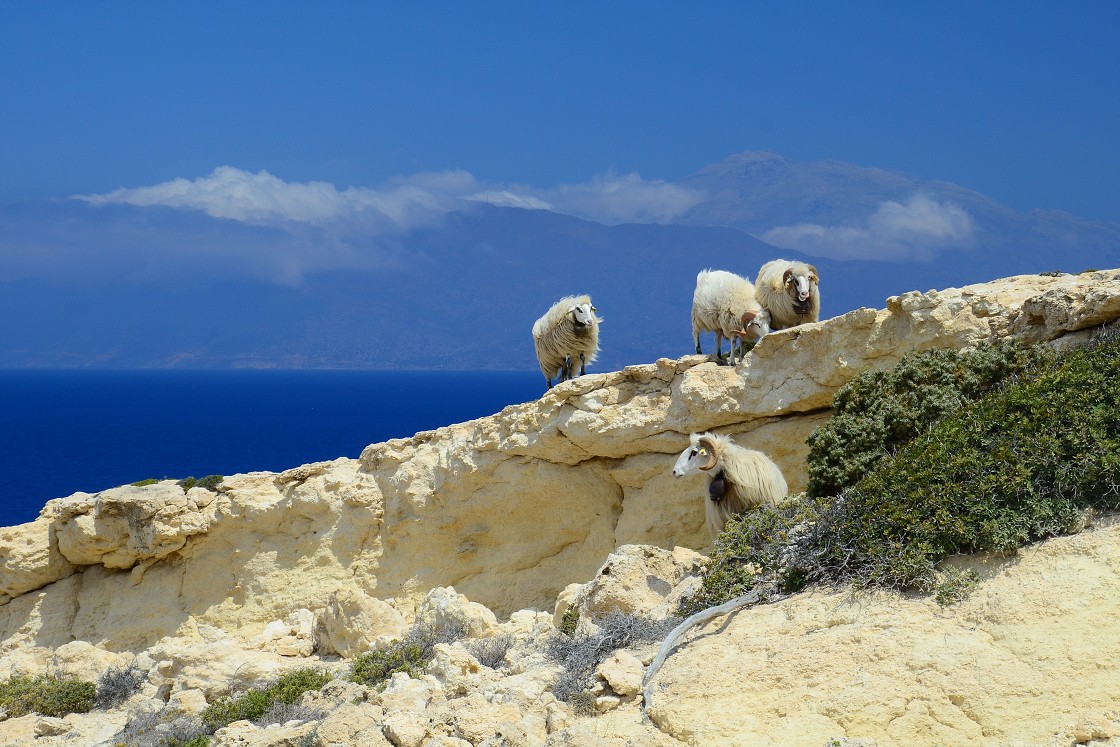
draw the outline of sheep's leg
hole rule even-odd
[[[700,341],[700,331],[695,325],[693,328],[693,334],[695,345],[695,350],[698,355],[702,354],[701,346]]]
[[[585,375],[586,371],[585,354],[581,352],[579,358],[580,356],[580,376]]]
[[[715,352],[716,362],[721,364],[723,363],[722,344],[723,338],[722,333],[717,331],[715,335],[716,354]]]
[[[571,380],[572,361],[570,355],[566,355],[561,368],[560,381],[566,381]]]

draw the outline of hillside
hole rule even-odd
[[[0,722],[0,742],[7,744],[113,744],[113,735],[145,709],[198,713],[230,691],[312,663],[341,675],[362,652],[384,650],[416,621],[457,621],[473,639],[508,636],[509,649],[487,666],[480,648],[442,642],[424,673],[394,675],[385,690],[337,680],[301,702],[320,711],[266,729],[239,721],[216,732],[212,745],[381,744],[403,745],[820,744],[836,738],[852,745],[1071,744],[1120,736],[1114,707],[1120,650],[1111,636],[1092,633],[1112,628],[1120,586],[1117,526],[1105,526],[1031,547],[1015,558],[964,558],[984,579],[967,602],[941,608],[931,598],[890,593],[809,592],[713,621],[673,655],[654,681],[648,722],[642,718],[638,689],[655,644],[637,645],[600,664],[592,691],[594,716],[551,695],[561,669],[544,651],[571,608],[585,621],[611,610],[663,617],[694,584],[709,541],[698,502],[703,484],[673,479],[668,471],[690,432],[717,429],[772,454],[795,491],[805,488],[805,436],[828,417],[834,393],[861,371],[888,367],[913,350],[967,347],[1008,337],[1067,345],[1120,318],[1120,270],[1073,275],[1020,276],[967,287],[891,297],[883,310],[865,309],[766,337],[737,370],[692,355],[583,377],[492,416],[368,447],[361,457],[228,477],[216,493],[166,482],[51,500],[35,522],[0,530],[0,679],[47,672],[96,679],[111,667],[133,665],[143,676],[138,692],[122,707],[54,720],[30,714]]]

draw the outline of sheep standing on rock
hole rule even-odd
[[[558,383],[586,373],[586,366],[594,362],[599,350],[598,339],[598,325],[603,321],[595,315],[596,310],[588,295],[562,297],[533,324],[532,333],[538,361],[547,383],[546,389],[552,387],[552,378],[558,376]],[[579,370],[575,373],[577,362]]]
[[[690,435],[690,446],[679,455],[672,472],[676,479],[703,471],[709,474],[708,498],[705,502],[706,524],[714,540],[732,516],[766,505],[774,505],[788,494],[787,484],[779,467],[762,452],[739,446],[729,436],[707,433]]]
[[[755,282],[758,299],[769,312],[771,325],[774,330],[786,329],[800,324],[819,321],[820,303],[818,274],[815,267],[801,261],[773,260],[764,264],[760,270]]]
[[[696,353],[701,355],[700,332],[715,332],[716,362],[722,362],[722,341],[725,336],[732,343],[728,361],[735,363],[735,340],[740,340],[739,362],[745,355],[744,337],[755,342],[770,331],[770,315],[756,297],[755,289],[749,280],[731,272],[719,270],[704,270],[698,273],[692,308],[692,329]]]

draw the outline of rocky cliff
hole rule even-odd
[[[336,662],[398,637],[416,617],[450,608],[480,636],[505,631],[520,643],[503,673],[466,661],[463,651],[447,646],[425,680],[397,677],[385,692],[357,698],[347,690],[325,722],[269,730],[237,724],[217,733],[216,744],[440,744],[618,744],[823,744],[831,738],[869,739],[886,744],[1049,744],[1053,738],[1112,737],[1120,672],[1114,622],[1120,559],[1111,527],[1045,544],[1012,561],[986,561],[981,592],[956,608],[892,595],[807,594],[717,621],[674,656],[659,677],[648,719],[641,718],[634,693],[635,654],[601,677],[598,717],[581,719],[547,693],[554,672],[530,645],[553,628],[553,610],[573,605],[586,613],[616,607],[660,615],[695,575],[709,540],[703,522],[702,481],[674,481],[668,471],[690,432],[717,429],[773,456],[796,492],[804,487],[805,436],[828,417],[833,393],[862,370],[889,366],[910,351],[939,347],[961,348],[1007,336],[1067,345],[1120,316],[1120,271],[1020,277],[962,288],[892,296],[882,310],[865,309],[765,337],[739,368],[718,366],[697,355],[583,377],[493,416],[367,447],[359,458],[228,477],[217,493],[167,482],[50,500],[36,522],[0,529],[0,679],[17,673],[72,672],[92,678],[111,665],[134,663],[146,672],[149,698],[197,708],[239,681],[268,676],[296,662]],[[70,716],[56,740],[108,740],[124,716]],[[0,722],[0,743],[32,743],[37,722],[31,716]],[[457,727],[460,712],[474,714],[478,727]]]

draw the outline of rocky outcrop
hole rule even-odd
[[[560,613],[559,605],[629,604],[646,611],[665,610],[695,575],[696,553],[707,548],[702,482],[672,479],[669,469],[691,432],[716,429],[773,456],[795,491],[804,487],[805,436],[828,418],[834,392],[862,370],[889,366],[910,351],[940,347],[960,348],[1009,336],[1064,344],[1120,317],[1120,271],[1015,277],[975,286],[892,297],[882,310],[865,309],[767,336],[737,369],[693,355],[579,378],[493,416],[367,447],[360,457],[304,466],[278,474],[256,473],[228,477],[217,493],[167,482],[50,500],[37,521],[0,530],[0,677],[50,669],[58,651],[75,643],[143,664],[166,698],[210,697],[246,671],[264,677],[295,661],[328,654],[355,655],[398,635],[418,615],[462,614],[464,623],[491,632],[528,609]],[[703,692],[682,668],[706,647],[694,644],[662,671],[672,702],[658,700],[650,715],[670,733],[698,744],[717,744],[731,732],[718,718],[695,724],[673,706]],[[777,660],[785,620],[803,620],[791,655],[804,655],[805,639],[830,640],[824,613],[795,606],[827,599],[820,594],[732,618],[728,629],[706,640],[718,641],[742,624],[768,631],[774,651],[743,650],[752,661]],[[377,733],[394,744],[414,741],[402,716],[389,723],[355,711],[353,735],[377,722]],[[913,694],[892,718],[943,718],[915,675]],[[646,577],[616,591],[583,588],[608,559],[612,578],[643,567]],[[633,661],[623,656],[604,670],[605,679],[629,691]],[[611,709],[597,724],[617,723],[616,733],[660,734]],[[822,711],[829,727],[857,737],[859,723]],[[540,741],[539,719],[561,722],[572,714],[561,710],[519,727]],[[782,706],[778,695],[765,720],[788,718],[804,706]],[[715,653],[695,671],[736,672]],[[982,729],[997,729],[1002,717],[993,705]],[[883,602],[914,615],[907,599]],[[856,711],[870,707],[870,696],[849,701]],[[860,626],[853,640],[880,640]],[[631,544],[646,548],[619,556],[616,551]],[[773,676],[764,687],[790,690]],[[976,702],[971,690],[959,689],[969,706]],[[888,730],[875,739],[896,739]]]

